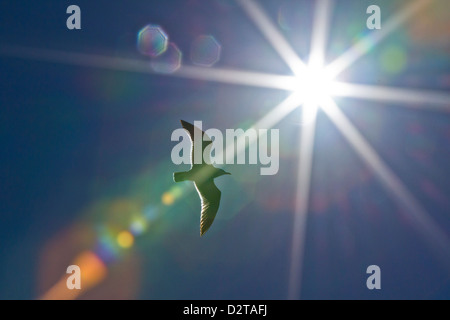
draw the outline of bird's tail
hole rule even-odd
[[[175,182],[179,182],[188,180],[188,172],[175,172],[173,175],[173,177]]]

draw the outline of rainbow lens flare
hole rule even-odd
[[[123,231],[119,233],[117,237],[117,242],[120,247],[124,249],[128,249],[132,247],[134,243],[134,238],[133,234],[128,231]]]
[[[148,25],[141,29],[138,34],[137,46],[140,53],[151,57],[157,57],[164,53],[168,47],[169,38],[165,31],[161,27],[157,25]]]
[[[196,65],[207,67],[211,67],[217,63],[220,59],[221,53],[221,46],[217,40],[213,36],[207,35],[201,35],[194,40],[191,47],[191,61]]]
[[[156,58],[152,59],[151,64],[152,68],[157,72],[162,73],[169,73],[167,74],[173,73],[178,70],[181,66],[182,60],[182,53],[179,49],[174,43],[170,43],[167,48],[165,52]]]

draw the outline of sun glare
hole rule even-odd
[[[301,97],[305,105],[312,106],[318,106],[324,101],[329,98],[332,92],[333,84],[333,78],[326,71],[323,67],[308,65],[301,74],[296,76],[295,85],[293,91]]]

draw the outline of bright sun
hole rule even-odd
[[[324,100],[329,98],[332,92],[333,83],[333,79],[324,67],[312,65],[311,64],[306,67],[302,73],[296,76],[295,82],[293,90],[303,102],[303,105],[310,106],[320,106]]]

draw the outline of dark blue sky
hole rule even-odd
[[[66,267],[80,251],[95,247],[98,229],[112,231],[126,223],[109,213],[118,201],[136,203],[137,206],[160,205],[163,193],[173,187],[172,173],[181,169],[171,163],[172,135],[180,120],[203,120],[204,126],[223,130],[253,123],[288,96],[288,92],[23,59],[0,55],[0,299],[36,299],[63,275]],[[280,170],[276,176],[259,176],[259,169],[251,166],[226,166],[234,174],[217,182],[222,191],[221,210],[207,237],[198,237],[198,195],[191,191],[165,211],[129,252],[120,253],[106,280],[84,298],[111,298],[110,288],[123,291],[122,299],[287,299],[293,221],[297,185],[298,109],[275,126],[280,129]],[[302,299],[450,299],[449,257],[435,255],[408,217],[408,213],[368,168],[325,114],[319,110],[303,266]],[[234,1],[2,1],[0,5],[0,44],[145,60],[136,50],[137,32],[148,23],[161,25],[183,53],[183,65],[192,65],[189,54],[192,41],[201,34],[213,35],[222,44],[221,58],[215,67],[290,75],[290,70]],[[358,99],[338,99],[338,105],[449,238],[450,229],[450,113]],[[449,43],[438,40],[422,43],[410,34],[420,17],[396,31],[343,75],[343,80],[385,86],[414,87],[448,92]],[[365,34],[366,5],[378,2],[385,20],[406,1],[336,1],[327,60],[332,60]],[[278,25],[302,59],[308,54],[313,9],[309,1],[259,1],[275,23],[284,11],[280,7],[293,8],[290,16]],[[406,52],[408,66],[396,73],[385,73],[379,63],[389,46],[398,45]],[[380,265],[382,271],[382,291],[370,291],[366,287],[366,269],[370,264]],[[70,31],[66,28],[66,6],[76,3],[82,10],[82,30]]]

